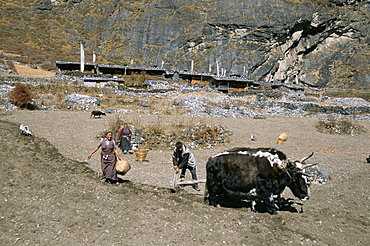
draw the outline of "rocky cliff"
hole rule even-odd
[[[132,62],[136,65],[161,66],[168,69],[189,70],[193,68],[194,72],[207,72],[231,75],[240,75],[256,80],[307,84],[312,86],[358,90],[370,88],[369,50],[370,36],[370,0],[211,0],[196,1],[192,0],[51,0],[33,1],[9,0],[1,6],[2,22],[0,31],[4,34],[0,39],[0,48],[9,42],[26,44],[59,53],[68,54],[76,58],[79,53],[79,42],[82,41],[86,50],[87,57],[94,52],[100,59],[104,58],[118,64],[128,64]]]

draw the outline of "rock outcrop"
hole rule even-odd
[[[168,69],[191,70],[193,64],[194,72],[210,72],[214,74],[237,74],[255,80],[296,83],[302,83],[310,86],[349,89],[369,89],[370,82],[369,55],[369,32],[370,0],[284,0],[280,1],[268,0],[217,0],[213,1],[179,0],[153,0],[131,1],[107,0],[102,1],[90,0],[51,0],[37,1],[36,5],[25,5],[21,0],[13,0],[17,7],[7,7],[24,16],[17,23],[7,24],[2,28],[32,29],[38,24],[42,23],[47,34],[53,42],[58,42],[57,51],[78,54],[79,41],[83,41],[87,54],[93,53],[119,64],[128,64],[132,61],[136,65],[162,66]],[[47,41],[30,35],[22,39],[39,44]],[[29,20],[30,12],[36,15],[37,20]],[[30,31],[26,30],[22,35],[27,35]]]

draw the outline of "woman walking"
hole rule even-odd
[[[131,143],[131,139],[132,133],[130,128],[129,128],[127,123],[124,123],[124,124],[123,128],[119,131],[118,138],[119,142],[120,140],[119,148],[122,150],[123,154],[127,154],[128,153],[133,154],[132,149]]]
[[[115,142],[112,138],[112,132],[107,130],[104,134],[104,138],[100,140],[99,144],[98,144],[88,156],[89,160],[93,154],[101,147],[102,151],[100,154],[101,154],[101,166],[103,174],[106,178],[106,182],[110,185],[113,183],[117,183],[118,179],[116,169],[116,163],[117,157],[120,161],[122,159],[121,158],[116,147]]]

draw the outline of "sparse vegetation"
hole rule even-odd
[[[125,78],[125,83],[127,86],[134,87],[146,87],[146,81],[148,78],[148,76],[145,71],[144,71],[139,74],[140,73],[136,73],[132,75],[126,75]]]
[[[40,67],[45,70],[51,71],[56,70],[56,66],[54,62],[50,61],[48,61],[42,64],[41,65]]]
[[[340,121],[334,120],[322,120],[316,124],[316,128],[319,132],[327,134],[332,134],[349,135],[354,136],[363,134],[367,132],[367,129],[361,125],[345,120]]]
[[[11,71],[16,71],[16,69],[14,63],[15,62],[10,61],[6,62],[8,63],[9,69],[13,70]]]
[[[193,118],[187,121],[181,120],[174,120],[170,122],[164,122],[162,118],[158,117],[155,122],[144,122],[140,115],[130,115],[130,120],[123,120],[122,115],[117,115],[112,119],[108,121],[107,129],[102,129],[101,132],[105,130],[112,130],[114,139],[117,139],[119,130],[122,128],[123,122],[127,122],[133,129],[134,135],[133,139],[138,146],[157,150],[160,149],[171,149],[176,141],[182,141],[193,148],[200,149],[209,148],[207,147],[228,143],[232,134],[229,130],[219,125],[214,125],[214,126],[204,123],[202,118],[197,119],[198,123],[195,123]],[[97,137],[101,137],[99,133]]]
[[[215,125],[213,126],[199,122],[199,123],[186,126],[174,125],[166,126],[168,125],[151,125],[137,129],[135,133],[139,146],[145,146],[152,149],[171,149],[176,141],[181,141],[192,147],[194,149],[202,149],[212,147],[218,145],[228,143],[230,140],[230,136],[233,134],[223,127],[219,125]]]
[[[335,97],[358,97],[363,99],[369,102],[370,102],[370,92],[363,92],[345,91],[337,91],[333,92],[326,92],[325,94],[326,96]]]
[[[107,124],[108,124],[108,130],[112,131],[113,135],[113,139],[117,139],[118,135],[117,135],[120,129],[123,124],[123,122],[119,115],[115,115],[115,117],[113,119],[109,120]]]
[[[370,102],[370,92],[360,92],[362,93],[358,93],[357,96],[358,97],[362,98],[367,101]]]

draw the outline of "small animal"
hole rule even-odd
[[[32,135],[31,131],[30,131],[28,126],[23,124],[22,123],[19,127],[19,129],[21,133],[21,135],[29,136],[33,136]]]
[[[97,115],[100,119],[101,115],[102,115],[106,116],[107,115],[103,112],[99,111],[92,111],[90,117],[90,119],[93,115],[94,119]]]
[[[367,163],[370,163],[370,154],[368,158],[366,158]]]

